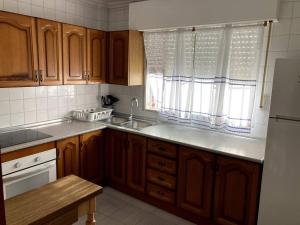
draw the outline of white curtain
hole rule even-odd
[[[147,65],[146,108],[159,110],[162,118],[179,123],[187,125],[240,133],[250,133],[255,92],[259,70],[260,57],[262,52],[263,32],[263,26],[255,26],[225,27],[199,29],[195,31],[180,30],[165,32],[145,32],[144,37]]]

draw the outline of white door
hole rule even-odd
[[[269,124],[267,143],[265,159],[263,173],[262,186],[259,211],[258,225],[300,225],[300,122],[296,122],[283,120],[270,119]]]

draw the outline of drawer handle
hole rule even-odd
[[[166,163],[161,161],[159,161],[158,164],[159,166],[164,167],[166,166]]]
[[[156,178],[161,181],[165,181],[165,179],[159,176]]]

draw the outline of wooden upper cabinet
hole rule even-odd
[[[144,67],[144,53],[143,40],[142,33],[137,31],[133,31],[118,31],[110,32],[109,37],[109,74],[108,79],[110,84],[127,85],[129,86],[134,85],[143,85]]]
[[[57,177],[59,178],[72,174],[79,176],[79,138],[80,137],[77,136],[69,138],[63,140],[57,141],[56,145],[58,154],[57,161]]]
[[[178,186],[177,199],[177,206],[197,215],[206,218],[211,218],[212,214],[212,203],[214,175],[214,167],[215,159],[214,155],[209,153],[184,147],[180,147],[179,154]]]
[[[91,29],[87,29],[87,64],[88,82],[91,83],[105,83],[106,81],[106,32]]]
[[[147,139],[144,137],[136,135],[128,134],[128,139],[127,160],[127,185],[132,189],[141,192],[145,193],[145,184],[146,164],[146,159]]]
[[[87,82],[86,77],[87,73],[86,66],[86,28],[81,27],[67,24],[63,24],[63,68],[64,84],[84,84]]]
[[[25,86],[35,86],[39,84],[36,76],[38,68],[37,50],[36,41],[36,33],[35,20],[34,18],[5,12],[0,12],[0,87]]]
[[[104,177],[104,146],[104,135],[103,131],[94,131],[96,132],[92,132],[84,134],[80,136],[80,172],[82,178],[92,182],[100,184],[103,181]]]
[[[109,162],[109,172],[110,170],[109,179],[111,184],[120,185],[125,185],[126,183],[126,155],[128,142],[127,141],[127,133],[113,130],[109,130],[109,134],[108,143],[107,148],[108,146]]]
[[[226,225],[255,225],[257,221],[258,201],[260,188],[261,170],[261,165],[254,163],[232,158],[217,156],[217,163],[218,169],[217,171],[215,185],[215,194],[214,219],[217,224]]]
[[[62,51],[61,28],[61,24],[57,22],[41,19],[37,19],[37,35],[38,45],[39,67],[40,85],[58,85],[63,83],[62,76]]]

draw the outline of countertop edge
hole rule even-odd
[[[235,158],[252,162],[261,164],[265,163],[263,158],[256,158],[245,156],[230,153],[230,152],[221,151],[214,149],[208,148],[202,147],[204,146],[195,145],[184,142],[179,141],[145,133],[141,130],[134,130],[127,128],[114,125],[106,124],[98,121],[95,123],[99,124],[99,126],[92,128],[87,129],[77,132],[71,133],[67,135],[50,137],[50,138],[43,139],[36,141],[25,143],[26,144],[17,145],[1,149],[1,154],[3,154],[15,151],[34,146],[51,142],[57,141],[71,137],[76,136],[95,131],[109,128],[112,129],[125,132],[134,134],[146,137],[151,138],[176,144],[192,148],[209,152],[219,155],[222,155]]]

